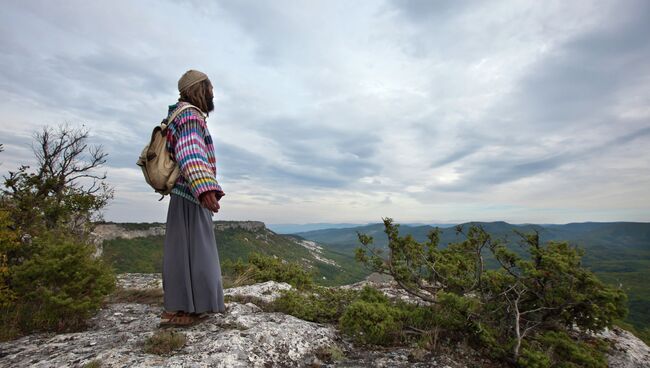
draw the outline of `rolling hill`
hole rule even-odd
[[[288,261],[297,261],[307,268],[316,270],[318,274],[317,282],[324,285],[339,285],[359,281],[366,276],[367,272],[359,267],[351,257],[334,249],[325,248],[316,242],[294,235],[280,235],[266,228],[262,222],[252,221],[216,221],[215,226],[215,234],[220,261],[241,259],[246,261],[249,253],[255,251],[263,254],[276,256]],[[109,262],[118,273],[134,272],[155,273],[161,272],[164,240],[164,224],[154,223],[104,223],[98,225],[95,231],[102,244],[101,256]]]

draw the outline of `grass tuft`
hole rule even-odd
[[[144,352],[159,355],[171,355],[176,350],[180,349],[185,345],[187,340],[185,334],[171,330],[159,331],[144,341]]]
[[[99,360],[95,359],[83,365],[82,368],[100,368],[102,367],[102,363],[101,360]]]
[[[319,360],[326,362],[334,362],[341,361],[345,359],[345,354],[341,348],[337,345],[333,345],[329,346],[322,346],[316,349],[314,353]]]

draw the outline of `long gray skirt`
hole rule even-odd
[[[225,308],[220,264],[214,232],[211,211],[175,194],[171,194],[167,217],[162,270],[164,297],[164,307],[166,311],[181,311],[198,313],[209,312],[219,313],[225,312]]]

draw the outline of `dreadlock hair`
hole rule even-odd
[[[179,101],[187,102],[199,108],[207,115],[214,110],[213,97],[211,90],[212,85],[208,78],[204,80],[195,84],[184,90],[180,92],[180,96]]]

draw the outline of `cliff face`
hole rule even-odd
[[[219,230],[234,229],[238,228],[249,231],[265,231],[263,230],[271,231],[266,228],[264,223],[260,221],[217,221],[214,225],[215,230]]]
[[[0,367],[35,367],[82,366],[92,361],[100,361],[103,367],[333,367],[435,367],[496,366],[492,362],[484,361],[470,351],[454,352],[454,356],[423,354],[416,349],[394,348],[387,350],[374,350],[356,346],[339,333],[335,326],[304,321],[286,314],[265,312],[252,302],[229,302],[225,313],[211,315],[200,324],[179,330],[188,337],[185,346],[168,356],[151,355],[143,351],[143,341],[156,332],[162,306],[158,304],[128,303],[108,303],[91,321],[87,331],[55,335],[51,334],[35,334],[0,344]],[[650,367],[650,347],[624,330],[615,329],[602,334],[613,343],[609,358],[610,367],[623,368]],[[227,289],[224,294],[242,297],[253,297],[268,301],[277,297],[280,291],[292,288],[287,284],[270,281],[247,286]],[[123,274],[118,277],[121,288],[144,292],[161,289],[162,284],[159,274]],[[391,297],[408,298],[395,290],[390,281],[374,285]],[[364,281],[346,287],[359,288],[371,281]],[[328,359],[333,352],[339,352],[339,359]]]
[[[148,224],[142,225],[142,228],[129,228],[124,225],[113,223],[107,224],[97,224],[92,233],[94,243],[96,247],[95,257],[101,256],[103,252],[102,245],[104,241],[118,238],[131,239],[142,237],[159,236],[165,236],[165,224]],[[264,223],[259,221],[216,221],[214,225],[215,230],[219,230],[234,229],[238,228],[249,231],[271,231],[266,228]]]
[[[117,224],[101,224],[96,226],[93,232],[98,241],[111,240],[117,238],[122,238],[131,239],[139,237],[156,236],[161,236],[165,234],[165,225],[156,225],[143,229],[127,229]]]
[[[131,229],[120,224],[109,223],[111,224],[97,224],[93,232],[97,242],[119,238],[131,239],[140,237],[157,236],[163,236],[165,233],[165,224],[150,224],[144,225],[140,228]],[[263,222],[257,221],[216,221],[214,225],[215,230],[219,230],[234,229],[238,228],[249,231],[259,231],[268,230]]]

